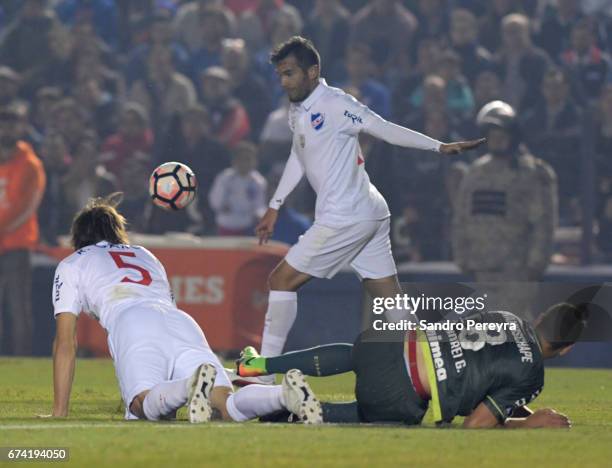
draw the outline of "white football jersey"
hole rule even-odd
[[[289,113],[289,124],[293,134],[292,150],[279,185],[269,205],[272,209],[279,209],[285,198],[297,184],[304,173],[317,195],[315,213],[315,221],[323,225],[340,227],[362,221],[383,219],[390,216],[386,201],[370,181],[366,171],[358,139],[359,132],[363,131],[392,144],[437,151],[440,145],[438,141],[386,121],[342,90],[328,86],[323,78],[320,83],[302,103],[291,103]]]
[[[56,269],[52,291],[52,299],[54,307],[54,315],[65,312],[77,315],[82,311],[96,318],[106,330],[110,331],[115,320],[122,311],[137,305],[141,306],[150,303],[175,308],[174,300],[165,270],[160,261],[149,251],[142,246],[111,244],[104,241],[80,249],[61,261]]]

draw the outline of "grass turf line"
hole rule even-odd
[[[550,406],[569,415],[575,426],[570,430],[469,431],[458,429],[434,429],[428,417],[422,428],[371,425],[343,427],[335,426],[312,427],[252,423],[240,424],[222,423],[194,426],[182,421],[169,423],[125,422],[111,360],[78,359],[70,418],[63,420],[38,419],[34,415],[50,413],[52,395],[50,359],[0,359],[0,446],[47,446],[70,447],[71,462],[60,466],[140,466],[150,468],[171,466],[398,466],[446,465],[461,466],[610,466],[612,452],[612,370],[547,370],[544,392],[533,404],[534,408]],[[347,374],[331,378],[310,378],[314,389],[322,400],[349,400],[352,395],[353,377]],[[15,466],[13,461],[0,466]]]

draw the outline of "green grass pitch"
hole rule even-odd
[[[111,360],[78,359],[70,417],[66,420],[39,419],[36,415],[50,412],[52,395],[50,359],[0,359],[0,447],[14,446],[65,447],[70,448],[70,462],[51,466],[107,467],[136,466],[142,467],[241,466],[289,466],[293,467],[380,466],[447,466],[451,467],[510,466],[536,467],[549,466],[612,467],[612,371],[551,369],[547,373],[544,392],[531,407],[550,406],[568,414],[575,424],[571,430],[485,430],[469,431],[456,428],[435,429],[429,420],[420,428],[375,425],[311,427],[298,425],[213,423],[208,425],[191,425],[184,421],[161,423],[123,422],[119,396]],[[353,379],[350,374],[331,378],[310,379],[315,391],[323,400],[346,400],[351,398]],[[24,465],[13,462],[0,462],[0,466]]]

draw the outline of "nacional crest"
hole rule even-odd
[[[311,124],[314,129],[318,131],[319,130],[323,127],[325,119],[325,115],[321,113],[315,113],[311,114]]]
[[[304,148],[305,146],[305,135],[301,134],[299,134],[299,141],[301,148]]]

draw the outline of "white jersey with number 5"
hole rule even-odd
[[[55,315],[65,312],[77,315],[82,311],[96,318],[109,333],[116,318],[121,312],[137,306],[144,306],[148,303],[175,308],[173,297],[165,270],[160,261],[150,252],[142,246],[111,244],[105,241],[79,249],[61,261],[55,272],[52,294]]]

